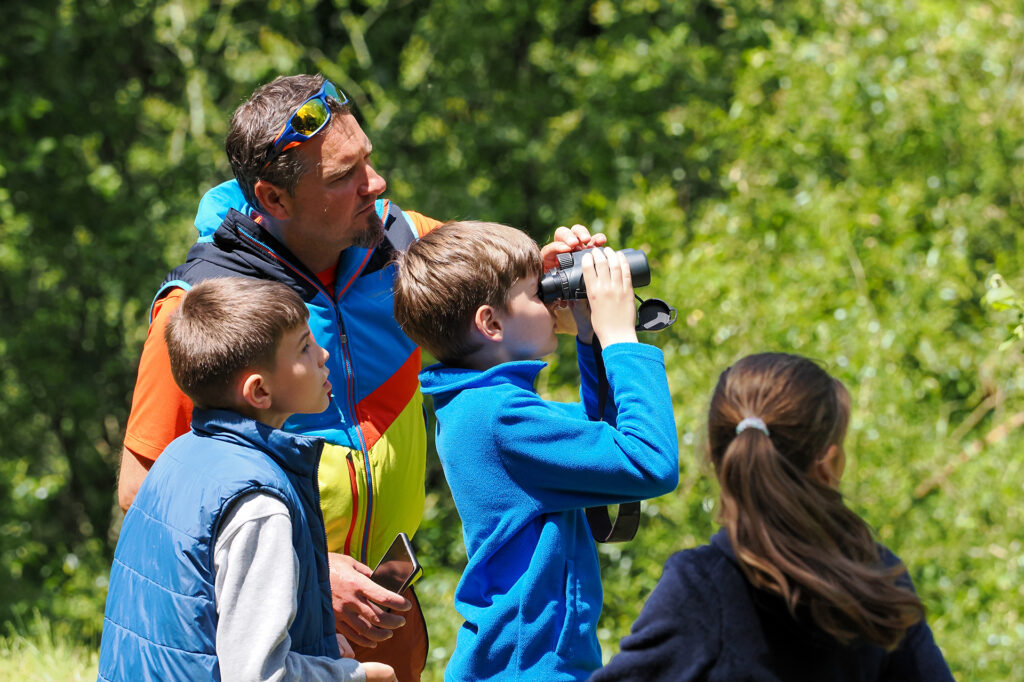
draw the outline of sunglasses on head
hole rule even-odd
[[[320,90],[301,104],[286,122],[267,154],[263,169],[284,152],[306,141],[325,127],[331,118],[331,111],[327,101],[329,97],[342,107],[350,102],[349,98],[332,83],[325,80]]]

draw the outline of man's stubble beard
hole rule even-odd
[[[374,248],[382,243],[385,235],[381,218],[377,215],[376,210],[371,210],[367,218],[365,228],[356,235],[353,239],[352,246],[363,248]]]

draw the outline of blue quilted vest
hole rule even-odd
[[[288,506],[292,522],[292,541],[299,563],[297,616],[289,629],[292,652],[339,658],[331,603],[326,541],[316,478],[323,441],[274,429],[229,411],[195,409],[191,431],[172,442],[156,461],[124,519],[111,571],[100,651],[99,680],[220,680],[215,648],[217,620],[213,555],[219,525],[238,497],[256,490],[276,496]]]

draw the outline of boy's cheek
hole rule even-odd
[[[562,304],[560,307],[556,306],[551,310],[555,318],[555,331],[559,334],[566,334],[577,335],[577,328],[575,320],[567,305]]]

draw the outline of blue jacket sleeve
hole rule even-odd
[[[579,414],[579,406],[545,401],[534,394],[524,391],[512,397],[499,413],[498,423],[493,425],[493,435],[505,468],[537,502],[541,511],[555,511],[645,499],[670,492],[678,484],[678,446],[674,419],[662,353],[656,347],[635,343],[614,344],[604,351],[605,364],[613,394],[617,418],[615,426],[599,421],[588,421]]]
[[[662,576],[646,602],[629,635],[622,639],[620,651],[609,663],[590,678],[591,682],[629,681],[648,682],[659,680],[687,681],[703,679],[720,654],[721,608],[714,582],[700,569],[693,550],[676,553],[667,562]]]

